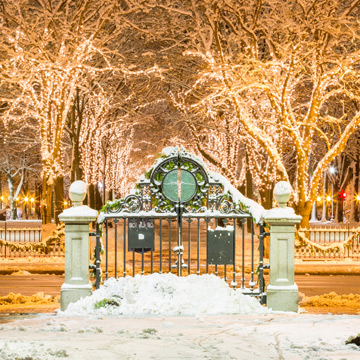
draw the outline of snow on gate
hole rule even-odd
[[[238,191],[221,175],[207,171],[202,161],[182,148],[165,148],[162,155],[140,179],[134,191],[122,200],[108,202],[99,216],[96,237],[95,263],[96,287],[99,288],[101,282],[110,278],[133,276],[137,274],[172,273],[178,276],[212,274],[220,276],[230,283],[233,288],[239,287],[240,293],[257,296],[263,304],[265,299],[263,272],[263,239],[265,234],[262,223],[262,215],[264,211],[261,205],[245,197]],[[100,240],[100,227],[102,227],[102,240]]]

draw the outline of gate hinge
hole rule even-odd
[[[89,264],[89,269],[92,270],[96,270],[96,265],[94,264]]]
[[[97,236],[97,233],[95,232],[89,232],[89,236]]]
[[[265,264],[264,266],[263,264],[263,269],[270,269],[270,264]]]
[[[270,233],[268,232],[264,232],[263,235],[264,237],[269,236],[270,236]]]

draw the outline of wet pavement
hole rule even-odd
[[[20,293],[23,295],[32,295],[39,292],[42,292],[47,295],[55,296],[60,295],[60,288],[64,281],[64,276],[59,275],[29,274],[27,275],[0,275],[0,296],[4,296],[10,293]],[[299,291],[307,296],[321,295],[326,293],[335,292],[338,294],[346,294],[355,293],[360,294],[360,277],[353,275],[295,275],[295,281],[299,287]],[[265,278],[266,283],[270,282],[267,275]]]

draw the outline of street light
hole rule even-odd
[[[331,217],[330,221],[334,221],[334,209],[333,192],[333,181],[331,181]],[[332,176],[333,175],[336,173],[336,169],[335,166],[331,165],[329,168],[329,172]]]
[[[35,200],[32,196],[30,199],[30,205],[31,203],[30,208],[30,214],[32,217],[33,213],[33,207]]]
[[[24,199],[24,204],[25,218],[28,219],[28,203],[29,199],[26,195]]]

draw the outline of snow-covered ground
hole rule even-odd
[[[273,313],[260,305],[253,299],[229,288],[224,281],[212,275],[202,276],[177,277],[171,274],[163,275],[154,274],[149,276],[111,280],[91,296],[69,306],[67,311],[59,312],[58,316],[43,315],[16,321],[0,324],[0,359],[6,360],[21,359],[41,360],[65,358],[77,360],[95,358],[110,360],[115,359],[260,359],[283,359],[296,360],[315,359],[360,360],[360,349],[354,345],[345,345],[345,341],[351,336],[356,336],[360,330],[360,315],[312,315],[301,313]]]
[[[360,359],[360,350],[354,345],[344,345],[345,340],[359,332],[360,326],[360,316],[350,316],[291,314],[262,314],[260,315],[224,315],[180,317],[149,316],[144,317],[100,316],[76,317],[39,317],[0,325],[0,359],[24,359],[41,360],[65,358],[78,360],[95,358],[108,360],[117,359],[245,359],[287,359],[291,360],[320,359],[342,359],[353,360]]]

